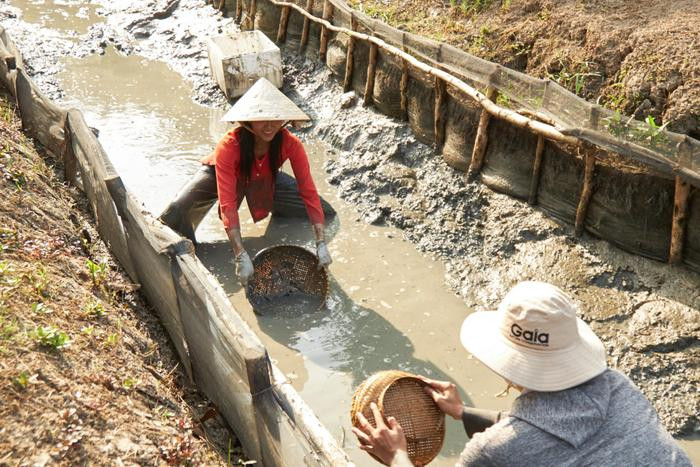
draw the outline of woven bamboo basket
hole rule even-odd
[[[375,426],[375,420],[369,405],[374,401],[385,418],[393,416],[401,426],[406,436],[409,459],[417,466],[426,465],[436,457],[443,445],[445,433],[445,416],[432,399],[424,390],[426,383],[414,375],[400,371],[383,371],[374,374],[358,386],[352,398],[351,407],[351,418],[353,426],[359,427],[357,414],[361,412],[371,424]]]
[[[262,315],[274,313],[284,314],[301,313],[320,310],[325,304],[328,286],[328,278],[324,268],[318,268],[318,259],[313,253],[302,247],[291,245],[279,245],[260,250],[253,260],[254,272],[246,287],[246,295],[255,312]]]

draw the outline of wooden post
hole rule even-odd
[[[306,46],[308,42],[309,31],[310,27],[310,20],[308,17],[304,17],[304,19],[301,37],[299,49],[301,53]],[[312,13],[314,2],[314,0],[307,0],[306,9],[307,12]]]
[[[256,0],[250,0],[251,2],[248,17],[248,21],[250,22],[250,26],[249,29],[254,30],[255,28],[255,19],[257,11],[257,4]]]
[[[243,0],[237,0],[236,4],[235,17],[236,22],[240,23],[242,17],[243,5]]]
[[[352,87],[352,78],[353,72],[354,56],[355,38],[352,36],[350,36],[348,42],[346,57],[346,64],[345,71],[344,80],[343,84],[344,92],[348,92]],[[352,31],[357,31],[357,21],[353,14],[351,17],[351,27]]]
[[[544,146],[544,138],[542,135],[538,135],[537,145],[535,155],[532,173],[528,202],[531,206],[537,204],[537,196],[540,177],[541,169],[541,163]]]
[[[287,28],[290,12],[290,8],[291,7],[287,6],[282,7],[282,8],[279,26],[278,25],[277,39],[277,43],[284,43],[286,40]]]
[[[319,54],[321,61],[325,63],[326,59],[327,47],[329,32],[326,26],[322,24],[321,28]],[[334,10],[333,6],[329,0],[324,0],[323,19],[330,22],[332,15],[333,17]]]
[[[370,45],[368,66],[367,71],[366,85],[365,85],[363,106],[367,106],[373,103],[373,93],[375,77],[377,55],[378,47],[375,43],[371,43]]]
[[[72,140],[72,133],[69,120],[67,117],[64,122],[64,138],[65,144],[62,159],[64,170],[64,179],[72,186],[77,186],[78,169],[76,157],[73,151]]]
[[[0,48],[0,57],[5,63],[8,71],[10,71],[16,69],[16,57],[4,49]]]
[[[444,130],[445,114],[446,88],[445,82],[438,77],[434,77],[434,90],[435,94],[434,107],[434,131],[436,148],[440,148],[444,142],[444,138],[445,128]]]
[[[409,65],[405,58],[402,62],[402,74],[400,84],[401,108],[404,120],[408,122],[408,94],[409,72]]]
[[[584,158],[585,162],[583,185],[576,213],[575,224],[575,235],[578,236],[582,235],[587,210],[592,194],[592,186],[595,163],[595,157],[591,148],[587,148]]]
[[[491,115],[486,109],[482,109],[479,121],[469,169],[469,175],[474,176],[481,170],[487,145],[487,140],[488,126]],[[492,101],[497,94],[497,90],[493,87],[489,86],[486,91],[486,98]]]
[[[681,262],[683,255],[683,251],[687,218],[687,212],[690,189],[690,184],[686,182],[680,177],[676,175],[675,184],[675,190],[671,237],[669,255],[669,264],[677,264]]]

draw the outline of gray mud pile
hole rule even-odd
[[[408,126],[364,107],[354,93],[344,94],[329,69],[315,61],[287,60],[285,67],[286,91],[312,115],[315,125],[305,131],[326,141],[332,149],[325,167],[330,180],[345,200],[355,204],[367,223],[388,223],[403,229],[405,237],[423,251],[440,257],[447,265],[446,283],[465,300],[465,309],[492,309],[515,282],[526,279],[546,280],[564,288],[581,302],[581,314],[606,344],[610,364],[629,375],[654,404],[668,429],[675,435],[700,434],[700,277],[684,268],[677,268],[622,252],[607,243],[585,236],[577,240],[569,226],[558,224],[521,202],[491,191],[478,182],[469,182],[464,174],[449,167],[433,149],[417,141]],[[202,1],[181,0],[177,8],[170,11],[166,2],[153,2],[120,12],[118,4],[100,9],[105,22],[91,26],[86,34],[70,34],[57,37],[55,32],[25,24],[12,7],[0,5],[0,19],[24,52],[34,79],[54,96],[60,93],[55,80],[60,56],[99,53],[110,44],[125,53],[135,53],[164,61],[193,83],[196,101],[225,106],[223,96],[210,79],[204,39],[232,27],[231,21]],[[297,56],[292,48],[285,55]]]

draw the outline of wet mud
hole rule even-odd
[[[274,358],[286,361],[283,369],[333,434],[346,439],[346,449],[354,445],[347,430],[347,412],[351,389],[373,370],[399,368],[457,380],[472,403],[485,408],[504,408],[509,401],[494,401],[490,395],[500,389],[498,380],[465,355],[456,338],[458,323],[468,311],[493,309],[510,286],[523,279],[547,280],[561,286],[581,302],[581,315],[604,341],[611,365],[628,374],[651,400],[671,433],[689,438],[700,436],[700,276],[691,272],[625,253],[592,237],[575,238],[569,225],[559,224],[518,200],[493,192],[447,166],[433,149],[417,141],[407,125],[361,106],[361,99],[343,92],[328,69],[314,61],[289,59],[296,51],[286,53],[285,91],[313,117],[314,125],[306,130],[306,138],[323,140],[328,146],[322,167],[331,186],[324,185],[325,197],[337,195],[348,203],[345,221],[332,226],[331,252],[334,258],[330,314],[313,313],[295,321],[254,316],[241,290],[231,281],[233,265],[225,259],[230,254],[214,219],[197,234],[209,240],[199,255],[223,281],[239,311],[260,331]],[[0,19],[24,53],[32,78],[54,98],[68,98],[58,76],[68,57],[84,58],[111,53],[137,55],[159,60],[192,83],[191,96],[199,103],[225,108],[224,97],[210,79],[204,37],[237,26],[202,1],[182,0],[174,11],[167,13],[167,2],[148,2],[132,8],[124,1],[94,8],[98,21],[84,31],[58,30],[56,25],[41,26],[22,22],[19,6],[34,4],[26,1],[0,5]],[[275,239],[288,242],[294,234],[285,226],[245,225],[253,252]],[[180,181],[172,179],[159,196],[162,203],[179,188]],[[179,167],[179,178],[197,169],[189,155]],[[388,263],[361,276],[352,264],[371,264]],[[413,245],[433,259],[415,257],[408,263],[399,262],[400,255],[416,254]],[[412,310],[406,314],[387,298],[400,296]],[[684,444],[694,458],[700,457],[700,440]],[[452,453],[465,438],[452,426]],[[348,238],[347,222],[357,223],[356,237]],[[338,397],[328,397],[328,387],[344,388]],[[403,274],[398,281],[387,281],[388,274]],[[390,252],[391,258],[376,257],[378,252]],[[207,135],[202,144],[210,144],[215,135]],[[310,232],[296,240],[310,242]],[[190,148],[191,154],[201,153],[202,149]],[[444,272],[430,273],[429,266]],[[456,295],[445,292],[445,283]]]

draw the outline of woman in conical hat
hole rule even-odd
[[[331,261],[324,237],[325,215],[331,216],[336,213],[331,206],[319,197],[310,172],[308,158],[301,141],[284,128],[288,122],[310,120],[307,115],[265,78],[260,78],[221,119],[238,124],[219,141],[213,153],[202,159],[203,167],[181,191],[160,217],[165,224],[194,241],[194,230],[218,197],[219,212],[236,257],[236,271],[241,282],[245,284],[253,272],[253,266],[242,242],[238,212],[238,208],[245,197],[254,222],[264,219],[270,212],[287,217],[297,217],[307,215],[312,225],[320,265],[326,267]],[[286,160],[290,161],[295,178],[279,170]]]

